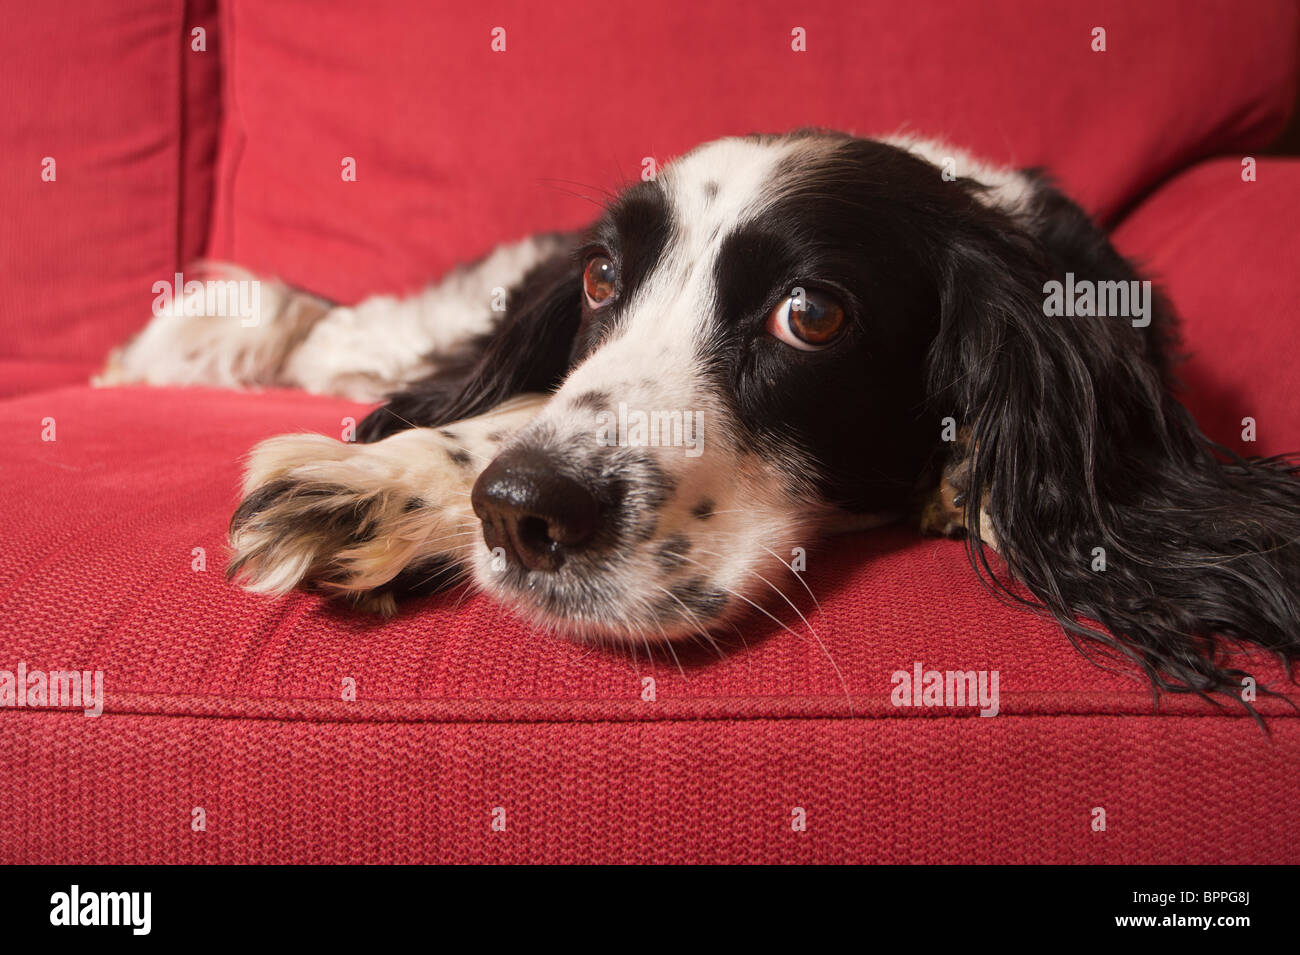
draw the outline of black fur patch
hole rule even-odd
[[[924,161],[882,144],[847,140],[816,161],[803,157],[778,173],[780,197],[757,216],[723,235],[713,274],[718,304],[710,335],[703,337],[697,349],[718,397],[728,405],[756,452],[801,484],[811,478],[823,498],[854,510],[881,511],[903,507],[936,445],[938,429],[929,422],[924,365],[927,351],[938,331],[936,285],[928,269],[936,254],[910,207],[929,205],[952,217],[970,203],[959,186],[942,181]],[[765,331],[769,313],[798,286],[838,299],[846,314],[846,328],[831,346],[819,351],[799,351]],[[933,238],[937,240],[945,221],[936,217]]]
[[[637,183],[619,196],[588,234],[587,248],[606,250],[613,258],[619,273],[614,300],[596,310],[590,308],[582,296],[582,321],[573,345],[571,360],[575,364],[593,351],[597,344],[620,330],[623,308],[658,262],[672,234],[673,226],[671,210],[662,188],[657,181]]]
[[[676,534],[657,544],[655,551],[655,558],[660,567],[666,572],[673,572],[687,563],[686,558],[691,548],[691,542],[684,535]]]
[[[452,559],[438,557],[425,559],[402,570],[392,581],[380,588],[376,592],[390,592],[397,598],[426,595],[437,592],[464,580],[464,569]]]
[[[575,338],[582,316],[581,270],[572,250],[579,242],[578,235],[567,237],[570,248],[533,267],[509,293],[506,312],[493,330],[474,340],[454,355],[438,355],[438,371],[391,396],[388,404],[370,413],[358,426],[358,441],[373,442],[410,427],[434,427],[483,414],[520,392],[550,392],[556,390],[570,367]]]
[[[254,552],[246,552],[229,563],[225,571],[228,578],[234,578],[248,560],[269,557],[274,561],[290,542],[304,538],[313,538],[318,552],[317,562],[308,572],[308,578],[317,582],[334,579],[338,575],[329,566],[333,555],[375,539],[379,527],[374,498],[357,496],[350,489],[337,485],[295,482],[286,478],[267,483],[242,501],[233,515],[230,524],[230,534],[250,526],[257,528],[266,526],[268,514],[289,499],[301,506],[294,511],[292,523],[275,528],[284,535],[266,541]],[[330,499],[342,494],[348,503],[340,505]]]
[[[350,489],[337,485],[298,482],[287,479],[280,479],[267,483],[241,502],[231,519],[230,528],[232,532],[250,524],[257,524],[259,516],[264,514],[287,497],[306,501],[294,530],[300,533],[309,532],[337,540],[342,545],[351,546],[373,539],[376,529],[373,517],[373,499],[366,497],[358,497]],[[349,502],[340,506],[328,500],[342,493]]]
[[[729,596],[725,591],[709,585],[704,578],[695,577],[671,589],[673,596],[693,614],[703,622],[707,622],[721,613],[728,604]]]

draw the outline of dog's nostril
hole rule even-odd
[[[516,523],[516,536],[521,547],[531,552],[542,553],[548,551],[553,551],[561,545],[550,536],[548,524],[543,519],[532,516],[523,516]]]
[[[558,570],[571,553],[586,545],[595,532],[599,513],[599,505],[593,493],[584,484],[559,472],[545,454],[525,448],[511,450],[498,457],[480,475],[474,486],[471,497],[473,508],[483,524],[484,539],[490,548],[502,547],[509,557],[528,569],[552,572]]]

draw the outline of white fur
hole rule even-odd
[[[111,355],[104,370],[92,382],[100,387],[133,384],[229,387],[290,387],[362,401],[375,401],[436,369],[436,358],[489,329],[502,313],[493,309],[501,296],[495,291],[510,289],[533,267],[560,248],[561,238],[543,234],[500,246],[480,262],[454,271],[410,297],[374,296],[354,306],[334,306],[276,280],[260,281],[260,316],[248,326],[237,316],[194,315],[193,296],[178,300],[155,316],[134,340]],[[230,266],[217,266],[222,276],[253,281],[253,274]]]
[[[129,344],[111,353],[104,368],[91,382],[100,387],[134,384],[227,387],[264,387],[279,384],[288,354],[329,309],[324,301],[274,280],[257,280],[250,272],[229,265],[204,266],[198,277],[259,283],[259,313],[247,321],[238,314],[206,314],[203,292],[179,296],[157,311],[152,320]]]
[[[286,368],[288,382],[315,393],[341,395],[359,400],[378,400],[409,382],[437,371],[436,357],[489,330],[501,314],[493,305],[504,307],[504,291],[517,284],[527,271],[559,250],[562,241],[556,236],[542,235],[499,246],[481,262],[458,269],[413,297],[374,296],[353,307],[337,307],[331,310],[292,354]]]
[[[955,175],[959,178],[969,178],[989,187],[989,191],[981,196],[981,200],[1014,215],[1023,213],[1034,193],[1034,184],[1018,171],[981,160],[966,151],[935,139],[926,138],[915,134],[900,133],[887,137],[881,137],[880,141],[911,152],[942,170],[949,160],[953,161]]]

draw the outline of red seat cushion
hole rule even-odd
[[[462,590],[414,602],[387,623],[297,593],[279,602],[241,592],[223,580],[224,527],[236,498],[239,456],[261,436],[301,429],[336,433],[357,406],[295,393],[73,389],[0,402],[0,432],[10,453],[0,488],[11,505],[0,516],[0,668],[103,670],[106,715],[0,708],[0,748],[41,758],[41,772],[5,774],[0,790],[0,861],[684,861],[1295,861],[1300,719],[1272,700],[1271,740],[1231,705],[1220,712],[1192,698],[1167,698],[1157,715],[1143,682],[1091,666],[1050,623],[1002,604],[979,586],[958,544],[895,528],[836,540],[811,551],[807,576],[821,609],[793,584],[787,587],[817,636],[780,599],[768,604],[789,630],[757,614],[742,623],[723,659],[701,646],[658,657],[586,648],[526,628],[501,607]],[[923,668],[999,671],[1000,714],[893,706],[891,673]],[[1200,818],[1229,797],[1232,817],[1201,828],[1180,824],[1187,813]],[[797,837],[788,824],[795,806],[809,811],[814,834]],[[1093,834],[1088,813],[1101,804],[1115,829]],[[510,836],[491,838],[493,808],[506,808]],[[189,829],[193,807],[206,811],[207,833]],[[1261,679],[1280,680],[1276,666],[1252,660]],[[343,679],[356,680],[356,702],[342,700]],[[646,676],[655,679],[654,702],[643,700]],[[320,827],[321,806],[341,829]],[[50,830],[72,834],[55,847]],[[41,440],[51,418],[57,440]]]

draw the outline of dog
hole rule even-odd
[[[1178,341],[1172,308],[1042,171],[1003,169],[936,142],[808,130],[719,140],[699,147],[613,197],[585,232],[534,236],[500,248],[416,295],[338,306],[276,282],[262,282],[258,321],[232,323],[175,303],[113,357],[98,382],[288,387],[384,403],[360,423],[354,443],[311,434],[274,437],[253,450],[230,530],[230,575],[250,590],[277,595],[304,586],[391,614],[399,597],[470,575],[477,586],[536,625],[587,640],[670,640],[711,631],[758,607],[794,569],[785,556],[828,535],[913,517],[923,531],[964,537],[972,568],[1003,596],[1051,614],[1077,648],[1131,661],[1158,691],[1239,693],[1244,674],[1225,658],[1240,643],[1272,651],[1288,665],[1300,654],[1300,479],[1293,458],[1245,459],[1209,441],[1172,393]]]

